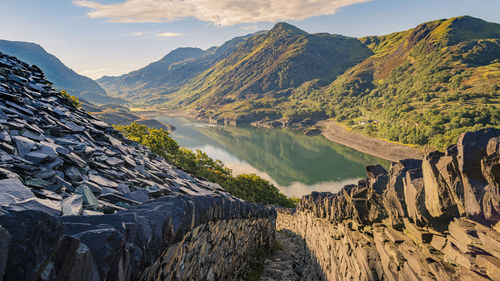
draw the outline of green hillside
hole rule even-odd
[[[105,90],[98,85],[95,81],[85,76],[80,75],[65,65],[55,56],[46,52],[41,46],[33,43],[14,41],[0,40],[0,52],[17,58],[30,64],[36,65],[42,69],[48,80],[53,81],[55,88],[63,89],[72,94],[89,100],[98,103],[108,103],[112,102],[119,103],[124,101],[106,96]]]
[[[446,20],[440,20],[422,24],[413,29],[380,37],[368,37],[359,39],[373,51],[374,55],[347,71],[328,86],[310,91],[308,95],[292,97],[293,101],[306,108],[311,101],[322,104],[325,109],[330,110],[330,116],[351,126],[357,130],[386,139],[420,145],[430,144],[435,147],[442,148],[453,142],[463,132],[485,126],[500,126],[500,25],[465,16]]]
[[[328,34],[309,34],[289,24],[279,22],[273,29],[233,40],[216,57],[214,51],[224,46],[207,50],[201,57],[182,60],[181,67],[159,68],[155,71],[169,74],[159,79],[135,79],[135,83],[144,83],[134,94],[114,81],[98,81],[108,90],[112,88],[117,96],[136,102],[138,93],[144,97],[139,101],[149,105],[196,110],[202,116],[233,123],[246,123],[261,120],[293,120],[333,118],[357,131],[394,141],[442,148],[455,141],[460,133],[486,126],[500,126],[500,25],[467,16],[424,23],[412,29],[383,36],[371,36],[358,39]]]

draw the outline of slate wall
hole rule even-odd
[[[368,178],[355,185],[346,186],[338,193],[313,193],[302,198],[296,210],[278,209],[277,229],[286,229],[302,237],[307,248],[319,265],[315,274],[329,280],[500,280],[500,199],[500,129],[485,129],[464,134],[456,145],[448,148],[446,153],[430,152],[423,161],[409,159],[393,163],[389,172],[380,166],[367,166]]]
[[[246,259],[258,247],[266,247],[274,240],[276,212],[268,208],[243,201],[212,196],[177,195],[164,197],[111,215],[58,217],[37,211],[19,211],[0,216],[0,241],[10,240],[8,249],[0,248],[0,269],[5,269],[4,281],[39,280],[73,280],[77,281],[114,280],[234,280],[240,276],[246,267]]]

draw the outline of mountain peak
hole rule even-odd
[[[271,34],[277,34],[296,35],[307,35],[308,33],[292,25],[285,22],[278,22],[270,31]]]
[[[181,47],[176,49],[175,49],[170,52],[162,58],[161,57],[160,61],[171,61],[169,60],[177,61],[182,60],[186,58],[199,58],[206,52],[199,48],[187,47]]]

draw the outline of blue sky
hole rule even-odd
[[[205,48],[220,44],[234,37],[270,28],[278,21],[286,21],[308,32],[326,32],[358,37],[369,35],[379,35],[409,29],[425,21],[463,15],[469,15],[489,21],[500,23],[500,0],[421,0],[417,1],[399,0],[197,0],[106,0],[84,1],[58,0],[0,0],[0,39],[34,42],[40,44],[49,52],[55,55],[67,65],[79,73],[94,78],[104,75],[119,75],[142,67],[160,58],[173,49],[186,46]]]

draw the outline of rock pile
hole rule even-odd
[[[273,239],[276,211],[243,201],[230,195],[218,185],[192,176],[172,166],[146,148],[128,140],[110,126],[79,109],[75,105],[52,88],[40,69],[0,53],[0,280],[170,280],[224,280],[236,278],[242,274],[248,256],[257,248],[269,245]]]
[[[67,99],[51,88],[49,81],[45,80],[42,72],[35,66],[29,66],[5,55],[0,55],[0,166],[0,212],[4,213],[23,210],[39,210],[54,215],[85,215],[108,214],[169,194],[217,195],[228,197],[230,195],[217,185],[193,177],[169,164],[146,148],[123,138],[121,134],[105,123],[77,108]]]
[[[463,134],[457,144],[449,147],[445,153],[435,151],[427,154],[424,160],[407,159],[392,164],[389,173],[381,166],[367,166],[368,178],[355,185],[345,186],[339,193],[315,193],[303,197],[293,215],[279,211],[277,227],[290,230],[302,236],[329,280],[500,280],[500,148],[500,129],[489,128]]]

